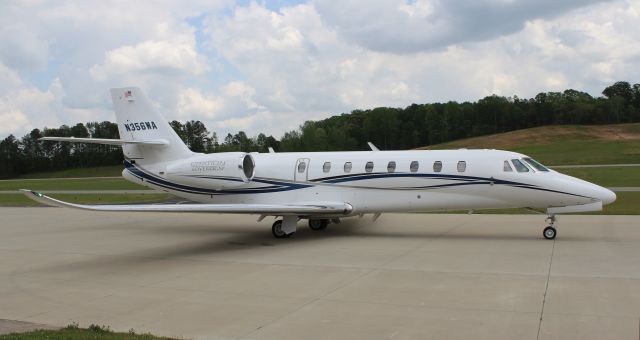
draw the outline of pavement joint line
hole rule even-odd
[[[547,278],[543,298],[542,305],[540,313],[539,324],[537,334],[537,338],[535,339],[539,340],[540,339],[540,335],[543,318],[545,305],[547,296],[551,270],[554,252],[555,250],[555,246],[556,240],[554,237],[553,241],[549,263]]]
[[[385,266],[392,262],[397,260],[425,246],[422,242],[416,246],[411,248],[406,251],[399,254],[381,264],[380,265],[364,271],[359,275],[331,289],[308,301],[291,311],[273,319],[244,334],[237,337],[236,339],[241,339],[246,338],[267,327],[276,323],[281,320],[286,318],[293,314],[294,314],[308,306],[318,302],[319,301],[325,301],[325,297],[329,296],[339,290],[347,287],[352,284],[369,275],[380,270]],[[461,222],[433,237],[428,239],[423,243],[427,243],[431,240],[447,233],[457,228],[466,223],[467,222]]]

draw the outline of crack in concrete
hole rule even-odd
[[[551,270],[554,252],[555,248],[555,244],[556,240],[554,239],[553,241],[549,264],[545,289],[543,297],[542,306],[540,314],[538,330],[536,339],[538,340],[540,339],[540,335],[545,305],[547,296]]]

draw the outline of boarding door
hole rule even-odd
[[[302,158],[297,160],[295,169],[294,170],[294,180],[297,181],[307,181],[308,179],[308,171],[310,159],[306,158]]]

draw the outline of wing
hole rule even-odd
[[[151,212],[176,212],[209,213],[252,214],[283,216],[288,215],[306,216],[310,215],[325,216],[347,215],[352,212],[353,208],[350,204],[342,202],[321,202],[290,204],[138,204],[116,205],[85,205],[66,202],[52,198],[37,192],[25,189],[20,189],[28,198],[45,205],[95,211],[102,211]]]
[[[110,145],[138,144],[147,145],[167,145],[170,143],[168,141],[163,139],[153,140],[138,141],[134,140],[112,139],[88,138],[64,137],[43,137],[38,140],[47,141],[72,142],[79,143],[105,144]]]

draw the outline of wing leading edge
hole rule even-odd
[[[86,205],[70,203],[55,199],[34,191],[26,189],[20,189],[28,198],[40,203],[51,206],[63,207],[94,211],[108,211],[113,212],[117,211],[132,212],[176,212],[209,213],[250,214],[272,215],[283,216],[288,215],[305,216],[314,215],[318,216],[331,215],[347,215],[351,213],[353,208],[350,204],[342,202],[320,202],[293,204],[141,204],[113,205]]]

